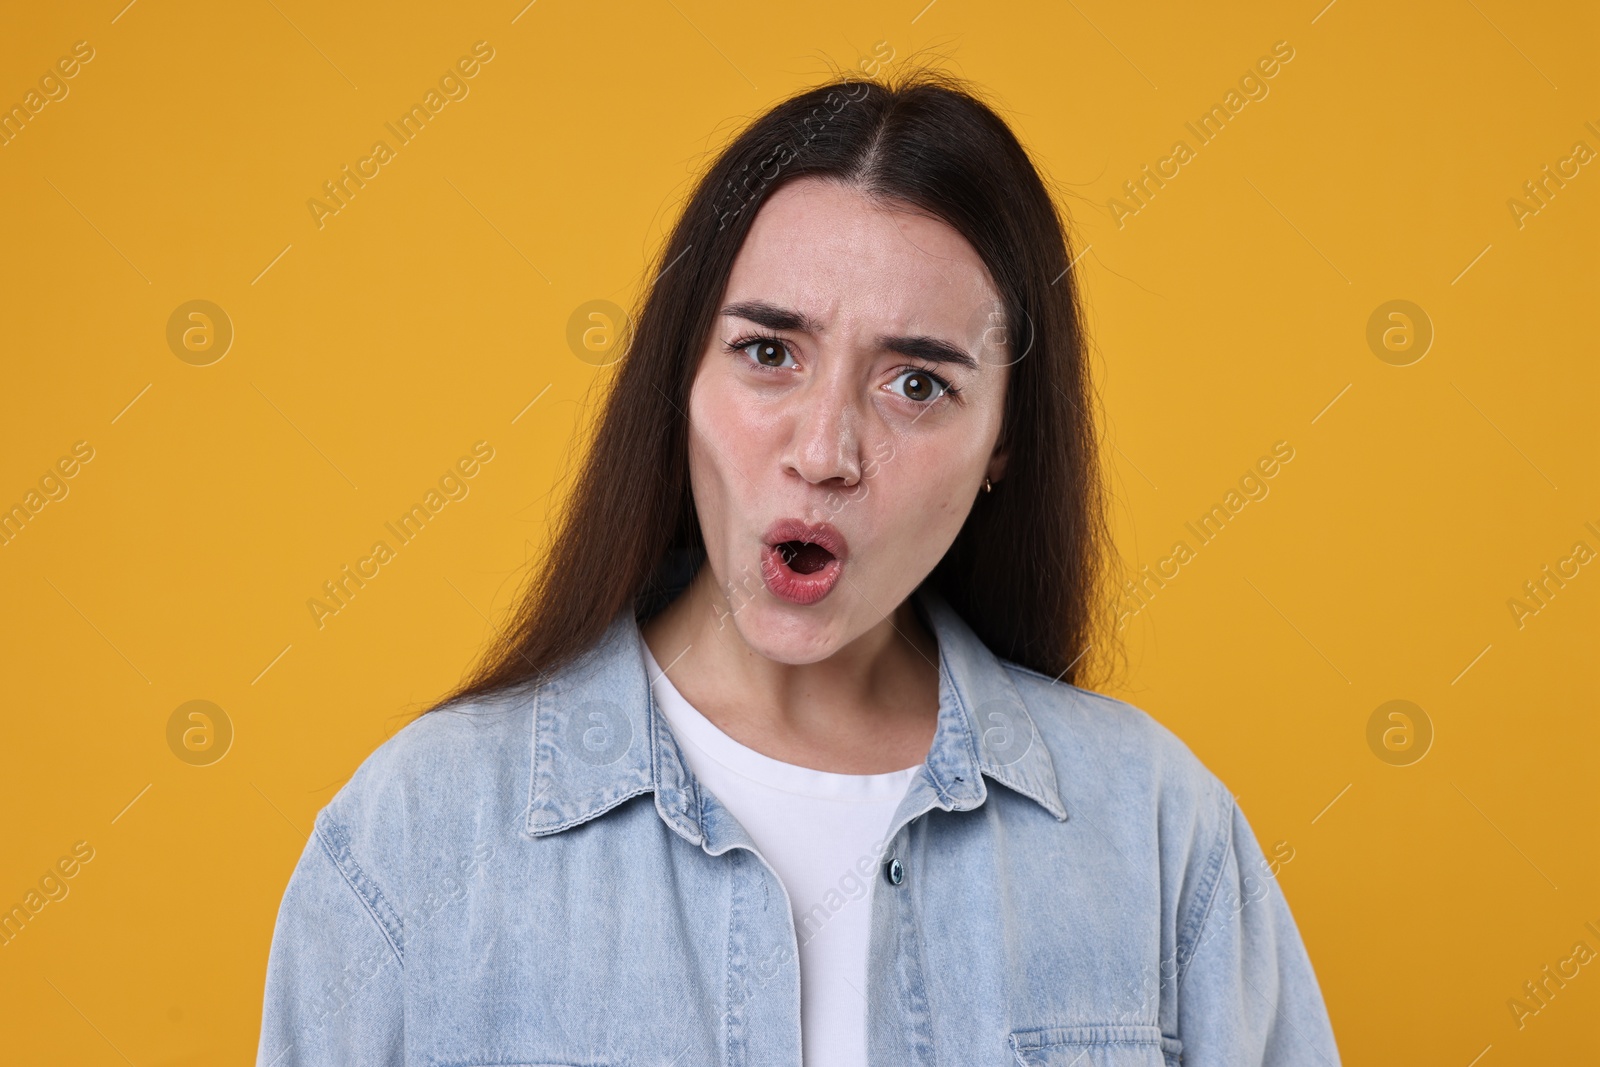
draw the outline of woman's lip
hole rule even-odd
[[[843,558],[835,557],[812,573],[802,574],[791,569],[784,561],[782,555],[774,545],[763,545],[761,551],[761,574],[768,591],[780,599],[802,606],[807,606],[817,603],[829,594],[837,584],[845,564]]]
[[[769,548],[788,541],[802,541],[818,545],[842,562],[848,559],[848,542],[841,532],[828,523],[809,523],[793,518],[784,518],[776,521],[769,527],[763,537],[763,544]]]

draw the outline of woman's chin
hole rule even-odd
[[[845,642],[844,621],[831,600],[805,607],[777,598],[763,591],[756,600],[734,616],[733,622],[746,646],[768,659],[793,665],[813,663],[832,656]]]

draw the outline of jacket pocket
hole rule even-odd
[[[1182,1045],[1178,1039],[1164,1035],[1157,1026],[1144,1024],[1108,1024],[1035,1028],[1012,1031],[1007,1040],[1020,1067],[1176,1067],[1180,1062]]]

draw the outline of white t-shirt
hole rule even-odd
[[[801,976],[802,1053],[805,1067],[866,1067],[865,984],[871,895],[881,874],[879,851],[892,817],[922,763],[901,770],[865,775],[826,772],[778,761],[735,741],[682,698],[641,638],[655,701],[666,717],[694,775],[739,821],[785,886],[793,909]]]

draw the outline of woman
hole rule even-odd
[[[1061,217],[1007,124],[951,77],[920,71],[893,83],[844,80],[795,95],[756,120],[715,160],[667,241],[559,531],[509,633],[466,685],[372,753],[323,811],[282,901],[267,976],[260,1064],[823,1065],[904,1064],[1337,1064],[1338,1055],[1313,971],[1270,866],[1228,789],[1144,711],[1080,688],[1091,647],[1108,639],[1101,577],[1106,544],[1081,317]]]

